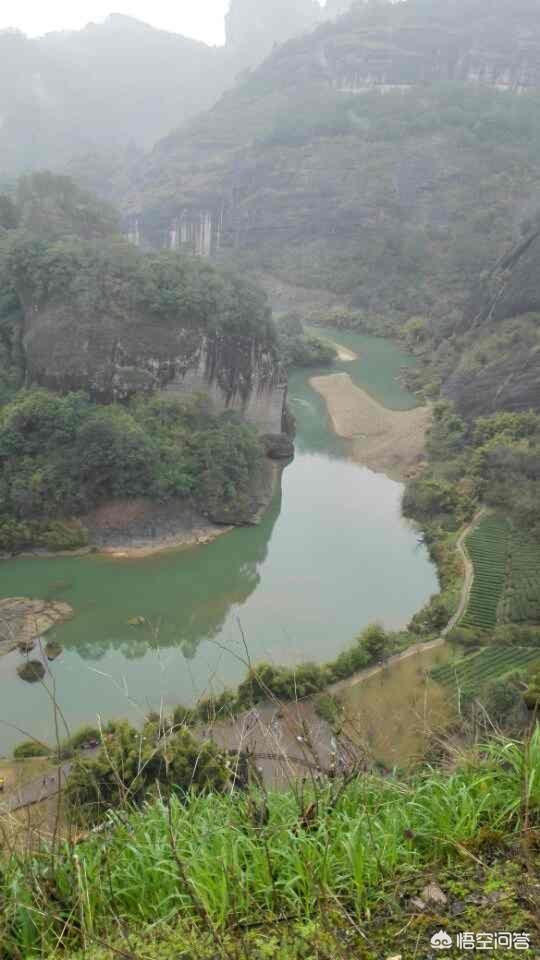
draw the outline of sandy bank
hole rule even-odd
[[[432,414],[429,407],[421,407],[406,411],[393,411],[382,406],[365,391],[354,384],[348,374],[341,373],[311,378],[310,384],[325,399],[335,432],[341,437],[351,442],[351,454],[353,459],[375,471],[382,472],[395,479],[404,479],[416,473],[423,458],[426,433],[431,423]]]
[[[344,362],[351,362],[358,359],[358,354],[351,350],[339,344],[332,341],[328,341],[332,347],[336,350],[337,357],[339,361]]]

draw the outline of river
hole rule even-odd
[[[390,628],[401,628],[438,587],[436,572],[413,526],[401,516],[402,485],[350,461],[346,444],[333,434],[324,402],[311,388],[308,379],[318,371],[294,372],[290,379],[289,400],[297,420],[296,460],[284,471],[282,487],[259,527],[237,529],[208,545],[168,552],[147,559],[121,560],[100,556],[17,559],[0,563],[0,597],[21,596],[62,599],[75,609],[75,618],[47,635],[61,643],[65,652],[52,666],[47,686],[53,685],[64,716],[72,729],[83,723],[124,715],[136,721],[151,709],[192,702],[198,697],[237,683],[246,673],[245,637],[251,660],[290,664],[308,660],[324,661],[334,658],[368,622],[379,620]],[[399,368],[414,361],[388,341],[334,330],[325,332],[360,356],[356,362],[336,362],[335,369],[345,371],[378,400],[393,409],[410,409],[416,401],[396,382]],[[45,740],[53,735],[53,716],[50,694],[40,685],[27,685],[15,675],[20,653],[0,658],[0,754],[7,754],[23,736],[17,728]],[[147,625],[129,626],[129,619],[143,617]]]

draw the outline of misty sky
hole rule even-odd
[[[224,42],[224,16],[229,6],[229,0],[0,0],[0,29],[14,26],[32,37],[49,31],[65,29],[79,29],[90,21],[98,21],[112,12],[134,16],[157,27],[179,33],[211,43],[219,44]]]

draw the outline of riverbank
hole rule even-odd
[[[338,373],[327,376],[311,377],[310,384],[325,400],[333,428],[337,435],[350,442],[351,458],[377,472],[382,472],[394,479],[402,480],[414,475],[422,468],[426,435],[433,419],[430,407],[419,407],[409,410],[392,410],[379,403],[363,389],[355,385],[347,373]]]
[[[51,550],[44,548],[27,549],[16,553],[0,553],[0,562],[20,558],[41,558],[82,557],[93,554],[114,559],[146,559],[166,552],[210,544],[240,526],[255,526],[261,523],[269,506],[277,491],[283,471],[291,460],[264,457],[254,474],[242,507],[223,508],[222,515],[212,519],[204,516],[190,500],[176,498],[161,504],[146,498],[115,500],[100,505],[77,520],[89,541],[87,545],[70,550]]]
[[[103,504],[84,517],[83,521],[95,550],[102,555],[119,559],[143,559],[165,551],[207,544],[233,529],[232,525],[218,525],[209,521],[190,506],[183,503],[173,502],[158,504],[142,499],[119,501]]]

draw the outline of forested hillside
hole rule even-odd
[[[540,77],[539,72],[540,14],[532,0],[513,5],[485,0],[457,0],[453,4],[410,0],[401,4],[355,5],[348,14],[284,45],[211,110],[159,144],[134,181],[123,205],[126,228],[151,245],[190,249],[235,260],[294,284],[333,291],[355,325],[398,333],[408,326],[411,343],[426,341],[439,352],[437,379],[450,379],[461,358],[451,338],[462,335],[470,323],[469,306],[481,276],[490,271],[521,237],[521,226],[540,206]],[[477,397],[478,412],[487,412],[494,403],[490,392],[485,402]],[[511,402],[517,408],[528,405],[529,389]]]
[[[110,498],[146,497],[162,503],[173,498],[190,498],[204,514],[241,522],[253,512],[249,487],[264,453],[253,426],[264,432],[280,433],[285,389],[277,357],[276,339],[264,293],[233,273],[222,271],[206,262],[165,252],[142,254],[119,235],[115,213],[66,178],[44,173],[22,178],[14,195],[0,197],[0,404],[0,491],[0,549],[15,550],[33,543],[50,546],[77,546],[84,536],[79,527],[60,529],[56,522],[83,513]]]

